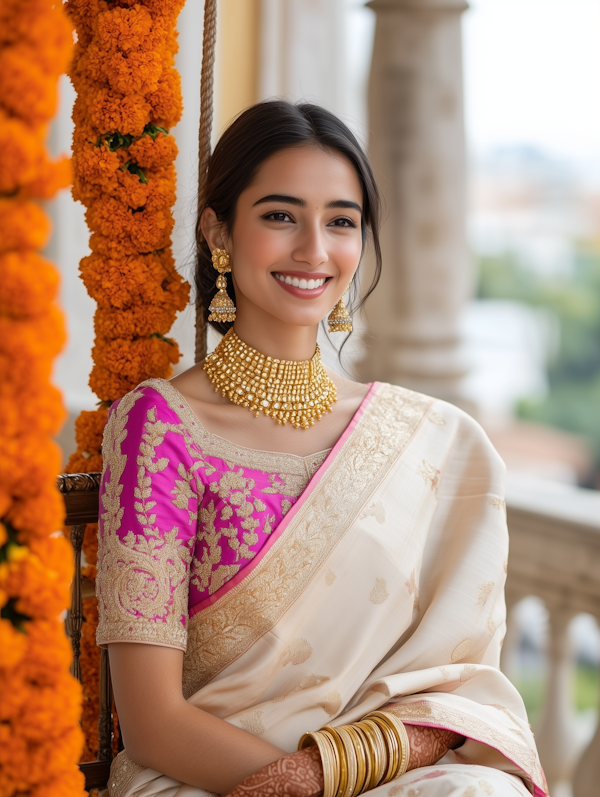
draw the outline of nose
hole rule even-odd
[[[305,264],[315,268],[327,262],[329,258],[323,234],[318,224],[308,225],[301,230],[292,253],[292,259],[297,262]]]

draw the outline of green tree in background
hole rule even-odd
[[[581,435],[587,439],[595,458],[596,468],[600,469],[600,245],[587,243],[577,245],[574,265],[570,275],[541,275],[526,266],[513,254],[507,253],[497,257],[479,257],[479,297],[483,299],[501,299],[517,301],[550,311],[558,320],[560,327],[560,341],[556,355],[549,367],[549,393],[542,401],[522,400],[516,410],[519,417],[554,426]]]

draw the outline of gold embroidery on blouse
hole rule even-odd
[[[479,780],[479,785],[484,792],[488,795],[492,795],[494,793],[494,789],[492,785],[487,781],[483,780]]]
[[[444,667],[439,667],[443,680],[444,681],[448,681],[450,678],[450,672]]]
[[[417,470],[417,474],[421,476],[426,483],[430,484],[431,489],[437,497],[438,491],[438,483],[440,474],[440,470],[435,468],[431,463],[424,459]]]
[[[108,786],[109,797],[122,797],[127,791],[131,782],[136,775],[145,769],[133,761],[129,758],[126,750],[122,750],[114,759],[111,764]]]
[[[255,736],[261,736],[266,730],[262,720],[263,712],[260,710],[255,710],[244,715],[239,719],[240,723],[245,730]]]
[[[497,627],[494,620],[492,616],[490,615],[487,622],[488,630],[491,636],[494,636]]]
[[[405,584],[408,590],[409,595],[413,596],[413,611],[419,611],[420,606],[419,601],[419,591],[416,578],[416,569],[412,569],[411,575],[409,579]]]
[[[442,415],[437,412],[431,412],[428,416],[428,420],[434,424],[442,426],[447,424]]]
[[[469,786],[463,793],[462,797],[476,797],[476,793],[477,791],[475,787],[473,786]]]
[[[168,381],[157,378],[150,378],[137,387],[149,386],[162,395],[168,405],[179,417],[194,441],[205,455],[221,459],[232,469],[235,465],[268,473],[278,473],[305,477],[306,483],[324,462],[331,449],[326,450],[304,457],[288,454],[245,448],[206,430],[181,393]]]
[[[451,662],[456,663],[465,657],[469,652],[472,646],[472,641],[469,637],[457,645],[453,650],[451,656]]]
[[[187,631],[182,622],[188,611],[187,580],[191,554],[186,544],[179,540],[177,527],[165,532],[156,527],[150,473],[159,473],[169,465],[166,458],[156,459],[156,449],[163,441],[167,431],[181,432],[176,426],[156,421],[154,408],[148,410],[137,458],[137,485],[134,490],[136,518],[143,529],[143,534],[135,534],[131,530],[121,539],[118,535],[122,519],[121,495],[123,488],[120,482],[128,457],[121,452],[121,444],[128,433],[125,428],[130,410],[142,394],[135,390],[123,398],[109,420],[105,432],[104,455],[106,464],[110,469],[110,479],[106,482],[102,502],[105,511],[102,515],[103,533],[99,539],[97,590],[100,620],[97,631],[98,645],[124,639],[150,643],[155,642],[185,648]]]
[[[477,670],[476,665],[470,664],[465,664],[461,672],[460,677],[460,682],[465,682],[470,679],[476,674]]]
[[[342,698],[338,691],[333,691],[325,696],[324,700],[318,703],[317,706],[323,708],[329,716],[333,716],[339,713],[342,706]]]
[[[385,579],[376,578],[376,582],[375,587],[371,590],[370,597],[370,601],[374,604],[382,604],[389,597],[389,593],[387,590],[387,584]]]
[[[274,703],[284,702],[290,696],[306,690],[312,688],[320,686],[321,684],[329,681],[331,677],[327,676],[309,675],[301,680],[299,684],[289,691],[271,700]]]
[[[484,606],[492,593],[495,585],[493,581],[487,581],[479,585],[478,589],[479,593],[476,605]]]
[[[183,664],[183,686],[185,698],[190,696],[245,652],[262,636],[273,627],[314,578],[329,555],[350,527],[372,494],[374,484],[380,483],[404,451],[422,422],[432,399],[399,387],[384,384],[379,386],[354,429],[308,499],[304,502],[288,527],[267,552],[257,567],[252,570],[231,590],[190,620],[188,634],[188,645]]]
[[[292,641],[289,645],[283,662],[283,666],[288,664],[297,665],[304,663],[313,654],[313,649],[309,642],[305,639],[299,638]]]
[[[337,577],[335,573],[330,569],[331,570],[328,570],[325,576],[325,580],[327,585],[330,586],[333,584]]]
[[[398,703],[386,707],[386,711],[390,711],[397,715],[404,722],[415,724],[424,719],[495,748],[521,768],[526,776],[542,789],[544,794],[548,793],[544,787],[544,777],[536,754],[529,746],[513,739],[510,735],[511,731],[507,730],[502,731],[482,720],[467,713],[431,701],[419,700],[418,701]]]

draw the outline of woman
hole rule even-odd
[[[248,108],[225,132],[212,155],[198,227],[198,290],[215,328],[228,333],[211,357],[171,381],[148,380],[112,407],[106,431],[97,587],[100,617],[98,644],[108,645],[117,706],[126,748],[112,765],[110,797],[198,797],[207,793],[264,795],[379,794],[431,797],[547,793],[521,698],[497,667],[506,624],[503,591],[507,553],[502,464],[478,425],[454,406],[391,385],[361,385],[324,370],[316,343],[318,323],[329,315],[332,329],[349,327],[342,299],[354,280],[369,235],[380,270],[378,230],[379,196],[367,158],[347,127],[323,108],[275,101]]]

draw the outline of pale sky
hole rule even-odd
[[[470,0],[471,9],[464,14],[464,51],[467,131],[470,147],[475,151],[488,150],[496,146],[514,143],[531,143],[556,156],[584,160],[600,158],[600,0]]]

